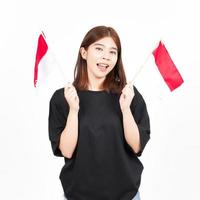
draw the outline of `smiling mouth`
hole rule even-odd
[[[108,67],[109,67],[109,65],[100,63],[97,63],[97,65],[98,69],[102,72],[106,72]]]
[[[101,63],[97,63],[97,66],[101,68],[108,68],[109,66],[109,65]]]

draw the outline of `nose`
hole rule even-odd
[[[110,59],[109,55],[110,57],[109,52],[104,52],[103,57],[104,60],[109,60]]]

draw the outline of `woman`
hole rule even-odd
[[[63,156],[65,160],[65,164],[61,170],[60,177],[66,199],[71,200],[140,200],[138,189],[140,185],[143,166],[138,158],[141,154],[150,137],[150,129],[149,118],[145,102],[143,98],[136,88],[129,83],[127,84],[121,56],[121,43],[118,35],[113,28],[104,26],[97,26],[90,30],[85,36],[81,44],[76,65],[74,72],[74,81],[72,84],[68,83],[66,87],[56,90],[50,101],[49,118],[49,135],[54,155],[59,156]]]

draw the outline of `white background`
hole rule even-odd
[[[123,52],[123,60],[128,80],[131,80],[161,37],[184,80],[184,84],[173,92],[170,92],[157,70],[152,55],[147,61],[144,68],[135,81],[136,86],[142,94],[146,101],[151,121],[151,139],[147,145],[141,159],[144,165],[144,169],[140,191],[142,200],[195,200],[200,199],[199,181],[200,177],[200,166],[199,157],[200,153],[199,130],[200,120],[199,116],[200,88],[199,74],[200,60],[200,34],[199,23],[200,16],[198,0],[170,0],[166,1],[158,0],[125,1],[107,0],[91,1],[87,0],[81,1],[66,1],[62,0],[50,1],[36,0],[32,1],[24,0],[0,0],[0,88],[0,170],[0,199],[58,200],[62,198],[63,191],[58,177],[64,162],[63,158],[54,157],[50,145],[47,126],[49,99],[55,88],[73,80],[73,72],[78,53],[79,46],[86,32],[94,26],[105,25],[114,27],[120,35]],[[45,32],[49,46],[54,53],[60,67],[58,71],[62,71],[62,74],[57,72],[51,74],[44,84],[36,89],[33,86],[33,71],[38,37],[41,30]]]

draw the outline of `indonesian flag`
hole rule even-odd
[[[172,91],[178,87],[184,82],[182,77],[179,72],[171,58],[164,44],[160,41],[158,47],[153,51],[154,59],[155,57],[155,62],[164,80],[168,86],[171,91]]]
[[[40,34],[38,40],[38,44],[37,48],[35,61],[34,74],[34,84],[35,88],[38,80],[38,70],[41,70],[39,69],[46,67],[44,66],[45,65],[41,66],[41,61],[46,53],[48,49],[48,46],[42,34]]]
[[[65,78],[61,68],[54,54],[48,46],[47,42],[46,42],[44,34],[43,33],[39,35],[37,48],[35,60],[34,73],[34,87],[46,87],[50,88],[62,85]]]

